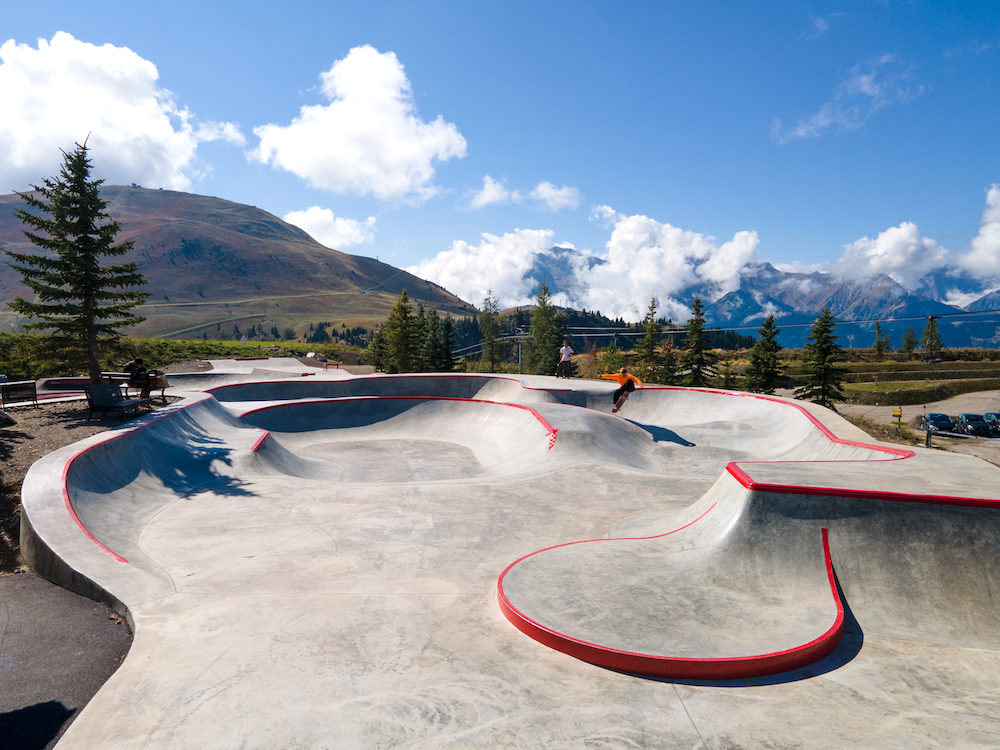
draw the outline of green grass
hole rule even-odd
[[[884,392],[893,392],[931,388],[935,388],[941,385],[940,381],[917,380],[911,380],[907,381],[866,382],[856,383],[843,383],[843,391]]]

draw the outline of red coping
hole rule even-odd
[[[498,603],[505,617],[519,630],[540,643],[579,659],[599,666],[628,673],[659,678],[709,680],[741,679],[781,673],[806,666],[826,657],[835,650],[842,640],[844,623],[844,608],[836,586],[830,554],[827,528],[822,528],[823,551],[828,578],[837,613],[834,623],[823,635],[805,644],[779,652],[742,657],[712,658],[686,658],[636,653],[590,643],[555,631],[532,620],[514,607],[507,598],[503,589],[503,579],[512,568],[527,558],[545,551],[540,550],[519,559],[505,569],[498,580]],[[675,533],[698,521],[714,508],[715,504],[692,522],[665,534],[640,538],[650,539]],[[610,541],[621,541],[617,539],[598,539],[568,544]],[[557,545],[549,549],[567,545]]]
[[[132,428],[114,433],[104,440],[88,447],[71,456],[64,466],[61,481],[61,487],[64,503],[70,516],[86,537],[118,562],[128,563],[129,561],[106,546],[91,533],[82,522],[75,510],[69,493],[68,482],[68,477],[71,467],[75,461],[93,450],[130,434],[143,430],[175,413],[191,407],[210,397],[206,394],[205,398],[201,398],[191,403],[175,408],[159,417]]]

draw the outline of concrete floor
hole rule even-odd
[[[57,452],[35,465],[25,482],[25,550],[42,575],[112,604],[132,621],[136,637],[128,658],[65,734],[58,748],[664,747],[787,748],[1000,747],[1000,632],[999,469],[971,457],[881,446],[832,413],[811,405],[711,391],[643,389],[612,417],[609,384],[534,377],[426,376],[352,378],[344,373],[264,382],[235,366],[216,390],[210,378],[177,380],[192,391],[176,407]],[[614,666],[624,653],[637,676],[587,662]]]

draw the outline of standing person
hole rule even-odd
[[[571,378],[571,356],[575,353],[569,344],[568,340],[564,340],[562,348],[560,350],[560,359],[557,370],[557,377]]]
[[[633,392],[637,386],[641,387],[643,384],[639,379],[627,372],[626,368],[622,367],[618,373],[614,374],[605,374],[601,375],[601,379],[608,379],[618,381],[621,387],[614,392],[612,402],[615,405],[611,411],[616,412],[620,408],[619,403],[619,399],[625,400],[627,394]]]

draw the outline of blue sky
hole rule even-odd
[[[680,301],[684,278],[713,282],[720,293],[733,288],[740,265],[758,259],[843,273],[886,272],[915,290],[926,270],[971,274],[983,292],[1000,285],[1000,245],[990,223],[1000,205],[1000,73],[1000,5],[996,2],[915,2],[778,3],[560,2],[240,3],[175,2],[148,9],[129,2],[4,4],[0,29],[0,99],[14,116],[0,120],[0,193],[23,189],[55,172],[62,148],[94,131],[90,143],[97,173],[109,182],[182,189],[254,205],[301,224],[328,245],[420,271],[477,304],[489,285],[509,304],[531,294],[522,273],[546,247],[559,243],[610,261],[575,303],[621,314],[643,310],[649,294]]]

